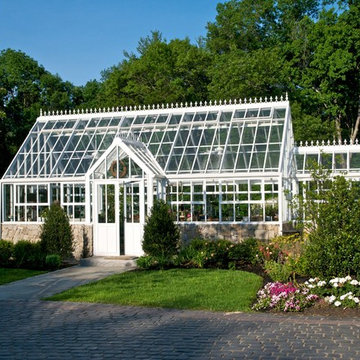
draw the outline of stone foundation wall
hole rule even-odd
[[[180,223],[181,237],[185,243],[194,238],[200,238],[212,240],[219,239],[224,239],[236,242],[240,242],[244,239],[252,237],[263,240],[268,240],[280,234],[280,224],[205,224],[194,224]]]
[[[40,240],[41,224],[1,224],[1,237],[2,239],[11,241],[15,243],[21,240],[27,240],[32,242],[36,242]],[[76,259],[83,257],[91,256],[93,253],[93,230],[92,225],[85,225],[77,224],[72,226],[71,224],[74,236],[74,250],[73,254]]]

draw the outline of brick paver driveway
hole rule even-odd
[[[34,300],[2,300],[0,304],[0,359],[103,359],[246,359],[322,359],[329,358],[360,359],[359,320],[347,320],[325,319],[295,315],[245,314],[231,314],[132,307],[123,307],[110,305],[40,301]]]

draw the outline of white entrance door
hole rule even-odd
[[[119,210],[119,188],[117,183],[95,183],[94,196],[93,202],[94,206],[94,251],[94,255],[101,256],[116,256],[120,255],[120,242],[119,237],[120,233]]]

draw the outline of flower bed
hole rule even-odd
[[[305,286],[313,293],[323,298],[328,303],[338,307],[348,308],[352,308],[359,307],[360,299],[360,282],[350,276],[344,277],[338,277],[328,280],[330,281],[321,280],[318,278],[312,278],[305,282]]]
[[[284,284],[279,282],[273,282],[265,285],[257,294],[258,298],[257,303],[253,307],[254,310],[271,310],[289,312],[299,312],[312,305],[319,299],[318,295],[310,293],[310,289],[304,285],[296,285],[289,283]]]

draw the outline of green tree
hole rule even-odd
[[[163,257],[161,258],[169,257],[176,254],[179,248],[180,234],[178,226],[174,222],[174,218],[168,205],[163,200],[155,200],[151,211],[151,215],[146,219],[146,223],[144,229],[144,237],[142,245],[144,252],[148,255],[156,257]]]
[[[208,53],[202,48],[191,44],[189,39],[181,40],[176,39],[169,42],[165,41],[158,32],[153,32],[151,37],[140,39],[138,49],[139,55],[131,54],[126,54],[126,59],[117,66],[109,69],[103,73],[103,85],[99,96],[105,106],[131,105],[193,101],[205,100],[208,96],[207,91],[208,78],[206,69],[210,60]]]
[[[41,248],[45,254],[55,254],[60,255],[62,259],[66,258],[71,257],[73,249],[73,235],[71,226],[67,215],[58,202],[54,202],[45,214],[45,220],[42,229],[40,237],[41,241]]]

